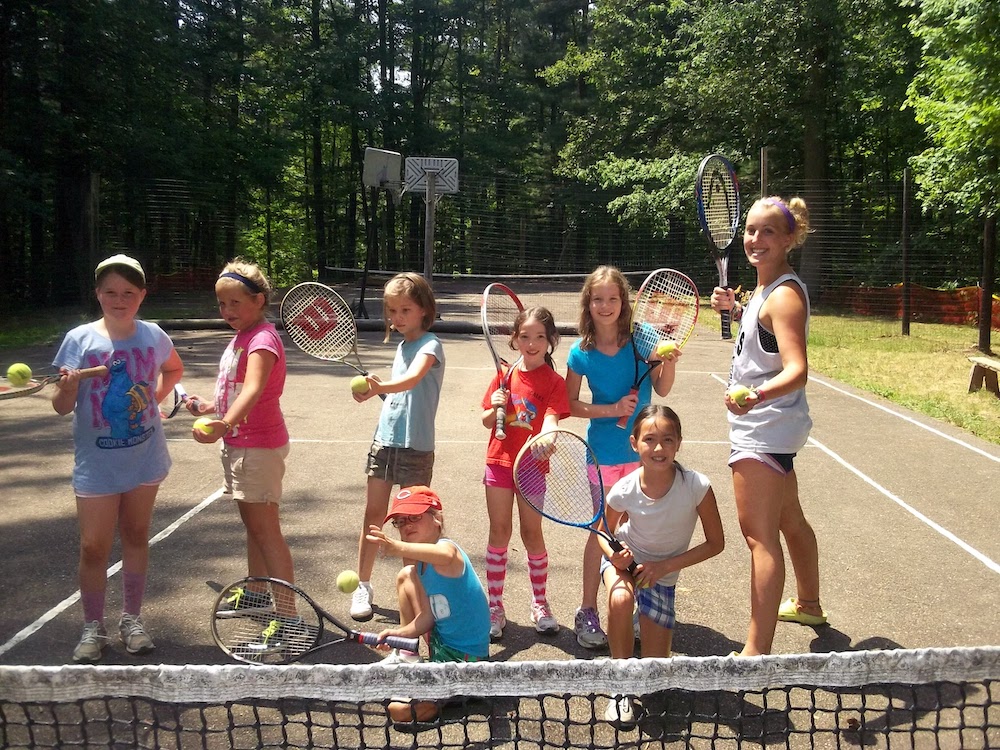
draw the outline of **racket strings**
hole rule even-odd
[[[354,349],[357,336],[352,311],[340,297],[334,298],[307,289],[298,294],[294,289],[282,300],[281,315],[286,331],[296,346],[310,355],[328,359],[342,359]]]
[[[530,447],[519,460],[517,485],[525,500],[540,512],[549,517],[567,523],[580,526],[589,526],[597,519],[601,505],[601,488],[594,486],[591,473],[597,473],[596,465],[586,445],[578,439],[571,442],[560,435],[561,439],[548,450],[540,450],[538,456]]]
[[[720,250],[730,245],[736,234],[739,221],[739,211],[738,188],[729,170],[719,163],[713,163],[710,168],[710,172],[707,182],[708,188],[703,195],[703,211],[707,228],[713,242]]]
[[[272,582],[263,590],[251,589],[242,582],[226,590],[219,598],[218,609],[213,624],[213,630],[219,643],[236,658],[257,663],[278,664],[293,661],[311,649],[320,631],[320,623],[314,609],[293,589]]]
[[[509,295],[500,293],[490,293],[487,298],[484,308],[484,323],[488,338],[496,354],[502,359],[509,361],[512,350],[510,342],[515,320],[522,310]]]
[[[666,339],[682,345],[693,331],[698,315],[698,292],[692,281],[679,273],[671,271],[655,274],[649,278],[637,295],[633,316],[633,333],[637,348],[644,359],[654,350],[659,341]]]

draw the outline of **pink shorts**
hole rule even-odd
[[[487,464],[485,468],[485,472],[483,480],[483,485],[505,489],[515,490],[512,468],[500,465]]]
[[[609,488],[622,478],[635,471],[640,467],[640,462],[636,462],[606,466],[600,467],[601,476],[604,488]],[[589,478],[592,484],[597,482],[596,471],[593,466],[588,467]]]

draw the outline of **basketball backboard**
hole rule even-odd
[[[363,184],[367,187],[388,189],[392,187],[398,189],[401,184],[401,176],[402,158],[400,153],[391,151],[366,147],[363,166]]]
[[[408,157],[405,161],[405,187],[407,192],[418,192],[426,190],[427,184],[427,174],[432,171],[435,175],[435,194],[457,193],[459,189],[459,165],[457,159],[437,157]]]

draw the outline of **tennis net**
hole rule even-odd
[[[521,662],[403,665],[0,667],[0,746],[7,748],[101,747],[106,748],[588,748],[728,748],[761,747],[1000,748],[1000,647],[833,653],[751,658],[677,656],[671,659]],[[433,722],[393,724],[385,713],[389,699],[404,698],[442,701],[441,717]],[[607,705],[622,694],[634,698],[635,722],[608,721]]]

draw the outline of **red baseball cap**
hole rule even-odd
[[[396,516],[419,515],[431,509],[442,510],[442,504],[437,494],[427,486],[418,485],[409,487],[401,488],[394,497],[390,511],[386,517],[384,523],[388,522]]]

